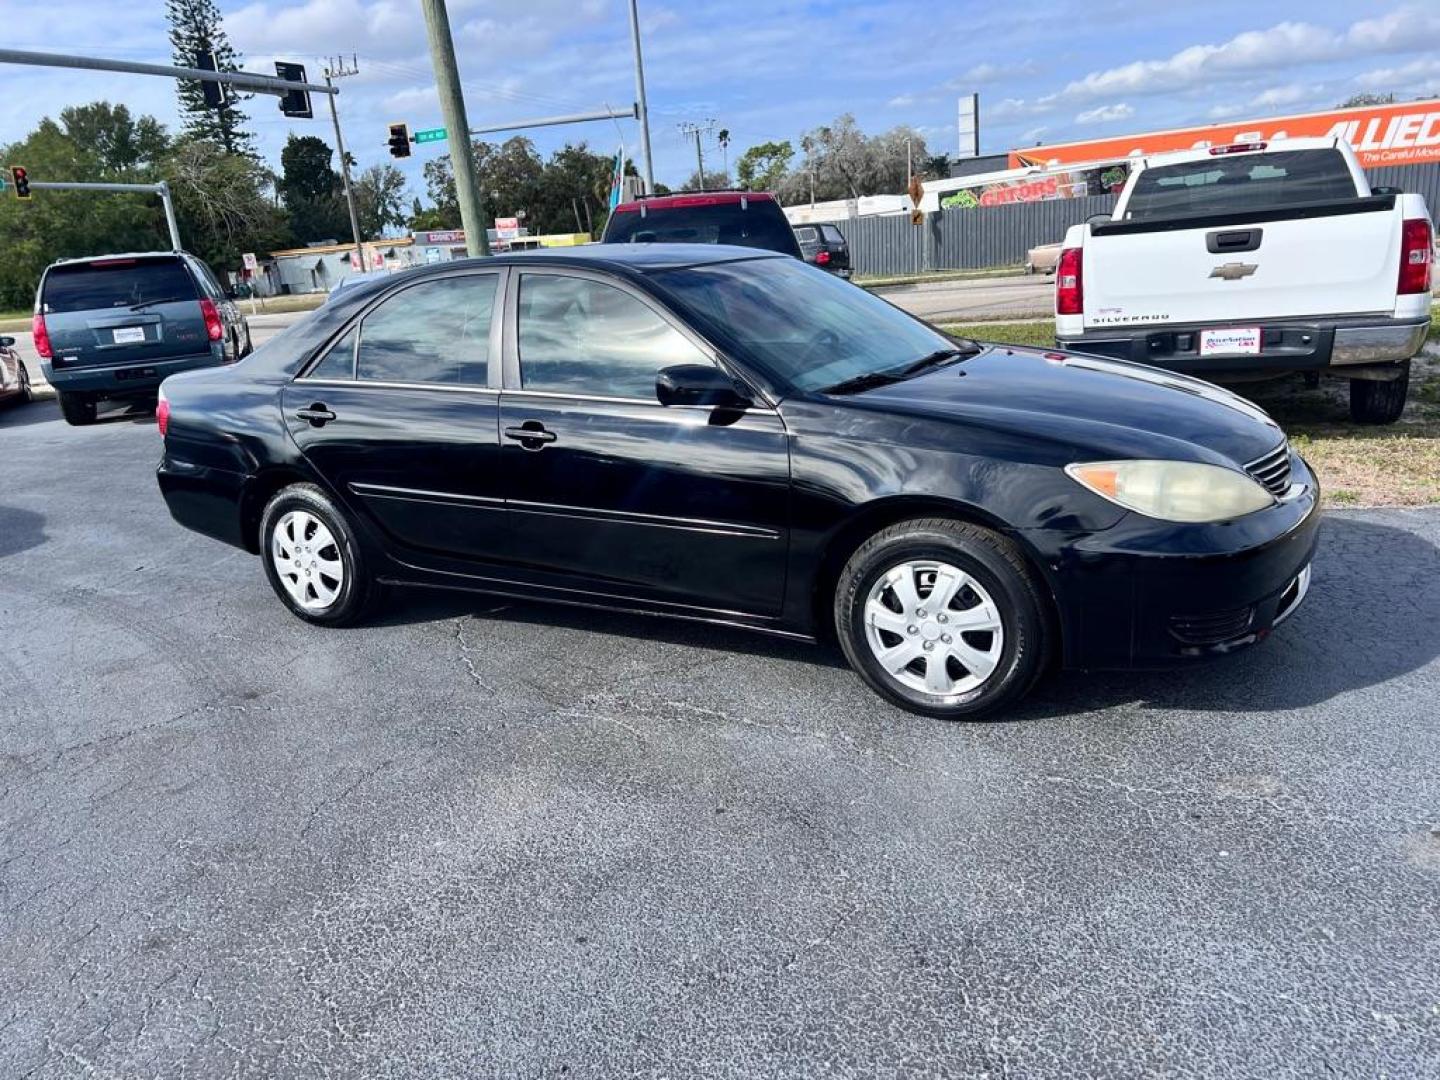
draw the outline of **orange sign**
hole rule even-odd
[[[1425,101],[1372,106],[1179,129],[1017,150],[1009,154],[1009,167],[1113,161],[1136,155],[1178,151],[1240,142],[1267,141],[1284,138],[1339,136],[1351,144],[1363,168],[1440,161],[1440,98]]]

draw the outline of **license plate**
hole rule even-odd
[[[1262,332],[1259,327],[1243,327],[1199,331],[1199,356],[1220,355],[1257,355],[1261,352]]]
[[[117,344],[136,343],[145,342],[145,332],[143,327],[123,327],[113,329],[113,343]]]

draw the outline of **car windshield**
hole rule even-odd
[[[714,339],[778,383],[803,391],[819,391],[866,377],[896,374],[930,355],[957,348],[957,342],[874,295],[839,278],[796,261],[768,258],[695,266],[656,273],[655,283]]]
[[[1206,159],[1147,169],[1139,174],[1125,215],[1129,220],[1147,220],[1190,214],[1268,210],[1291,204],[1342,200],[1356,197],[1356,188],[1343,155],[1337,150],[1304,150],[1238,155],[1218,155]]]
[[[178,300],[195,300],[197,295],[195,287],[184,267],[175,259],[121,259],[111,261],[53,266],[45,277],[43,293],[44,310],[48,313],[59,313],[116,308]]]

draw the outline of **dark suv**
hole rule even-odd
[[[33,326],[34,343],[47,379],[57,392],[62,413],[70,425],[94,422],[99,399],[155,399],[160,382],[171,373],[234,362],[252,349],[248,324],[202,260],[183,252],[112,255],[56,262],[46,269],[38,287]]]
[[[796,226],[794,230],[805,261],[846,279],[851,278],[851,267],[848,243],[838,228],[831,224],[808,224]]]
[[[779,252],[798,258],[803,257],[794,232],[779,205],[771,194],[760,192],[718,191],[644,197],[615,207],[608,219],[601,239],[601,243],[701,243],[746,246]]]

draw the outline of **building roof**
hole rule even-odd
[[[272,258],[293,256],[338,254],[352,251],[356,245],[351,241],[342,243],[275,250],[268,253]],[[403,247],[412,245],[414,241],[413,237],[408,236],[392,239],[388,238],[363,242],[363,246],[370,248],[393,247]]]

